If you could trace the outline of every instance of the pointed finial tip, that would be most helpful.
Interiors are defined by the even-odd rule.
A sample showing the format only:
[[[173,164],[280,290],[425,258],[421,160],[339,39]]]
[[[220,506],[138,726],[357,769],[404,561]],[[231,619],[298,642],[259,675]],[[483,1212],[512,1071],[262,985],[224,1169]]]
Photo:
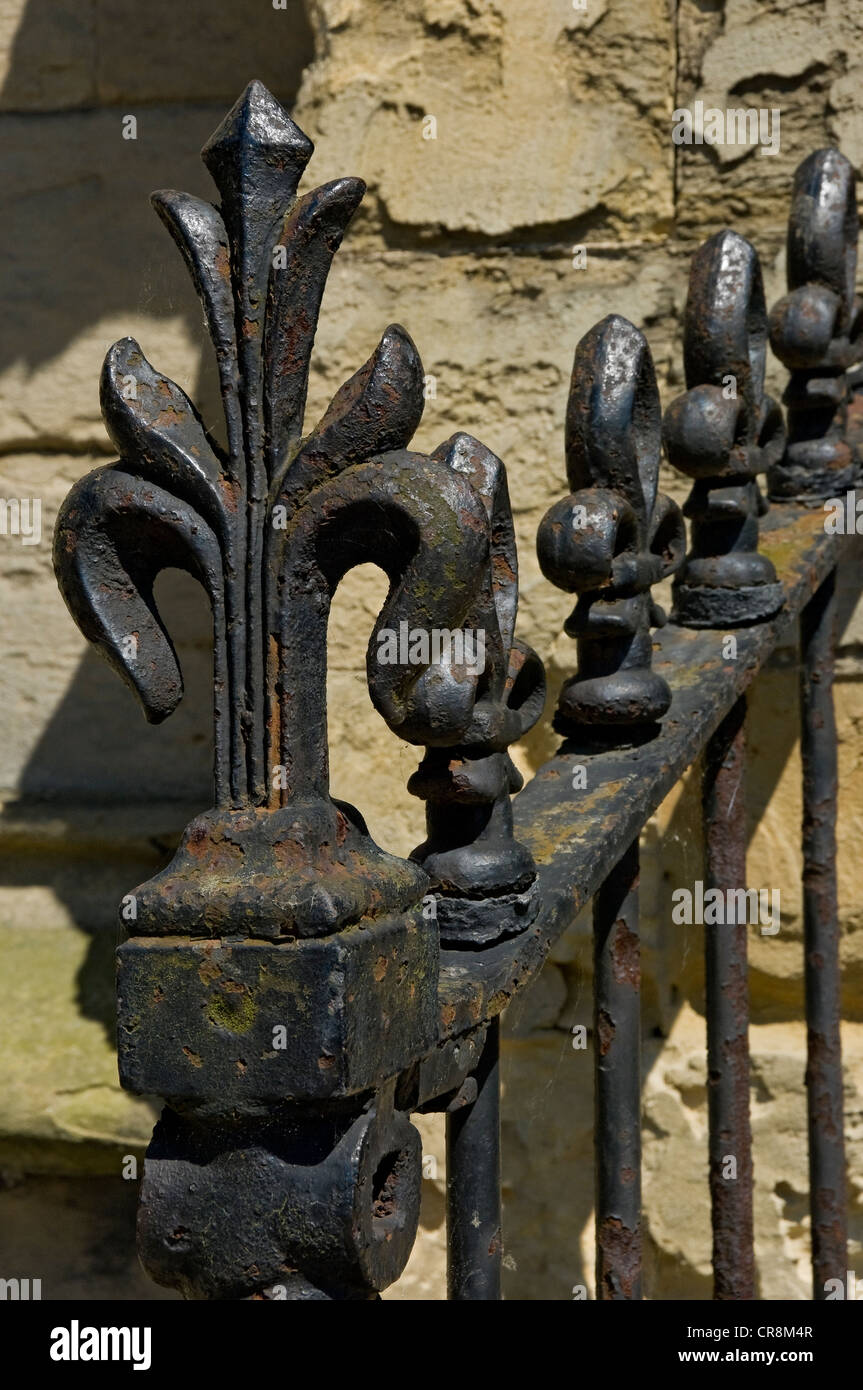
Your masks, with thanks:
[[[240,150],[255,146],[268,153],[278,152],[301,171],[309,161],[314,150],[313,143],[295,123],[285,109],[259,79],[250,82],[203,148],[201,157],[211,171],[225,162],[226,156],[235,157]]]
[[[712,239],[717,245],[724,246],[733,246],[751,251],[755,251],[752,243],[739,232],[730,227],[726,226],[715,233]]]
[[[590,353],[602,351],[617,356],[636,353],[647,346],[646,339],[641,330],[630,320],[616,312],[611,312],[591,328],[578,345],[577,352],[584,344],[584,351]]]

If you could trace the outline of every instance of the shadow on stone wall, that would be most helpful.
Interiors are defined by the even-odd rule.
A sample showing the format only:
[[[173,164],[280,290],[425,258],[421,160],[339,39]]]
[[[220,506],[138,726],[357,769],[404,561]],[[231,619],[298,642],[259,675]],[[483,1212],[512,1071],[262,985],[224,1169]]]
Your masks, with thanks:
[[[119,939],[118,912],[122,897],[166,864],[188,819],[212,804],[212,667],[208,600],[190,576],[169,570],[158,579],[155,593],[176,645],[186,688],[178,710],[163,726],[148,726],[133,694],[94,651],[86,651],[62,701],[43,730],[22,775],[18,799],[7,804],[0,820],[0,835],[18,851],[6,854],[0,867],[0,885],[22,889],[37,886],[50,889],[77,927],[91,938],[78,978],[78,1005],[83,1016],[103,1022],[113,1046],[115,1038],[113,951]]]
[[[199,157],[200,148],[251,77],[261,78],[290,110],[314,47],[302,0],[288,0],[288,10],[237,5],[234,0],[156,0],[142,8],[136,0],[97,0],[84,12],[70,0],[30,0],[13,40],[10,71],[0,92],[7,177],[16,191],[3,229],[6,254],[0,267],[0,302],[19,306],[0,342],[0,373],[16,363],[36,372],[102,323],[114,338],[138,315],[152,320],[153,346],[141,345],[159,369],[161,334],[201,344],[195,382],[182,381],[213,433],[221,434],[221,407],[210,345],[203,331],[201,309],[176,248],[149,203],[151,190],[171,185],[214,200],[216,191]],[[163,866],[190,815],[212,804],[212,673],[210,612],[204,593],[187,575],[172,571],[158,580],[156,597],[180,657],[187,692],[177,712],[159,729],[147,725],[133,696],[94,652],[87,650],[23,771],[17,800],[0,816],[0,836],[8,848],[0,866],[0,886],[50,889],[91,943],[77,981],[80,1013],[101,1022],[114,1042],[114,969],[118,906],[124,894]],[[33,421],[35,436],[21,440],[20,452],[71,451],[47,404],[46,416]],[[99,366],[84,384],[83,417],[93,417]],[[122,139],[122,118],[131,112],[137,119],[137,140]],[[74,383],[66,412],[70,429],[76,426]],[[58,367],[57,394],[71,392]],[[26,623],[26,591],[21,591],[22,623]],[[80,471],[95,464],[90,450]]]
[[[0,372],[14,360],[33,368],[51,359],[96,322],[141,311],[173,319],[181,313],[196,335],[202,315],[177,253],[148,201],[152,189],[171,185],[212,199],[216,192],[199,157],[200,147],[251,78],[261,78],[290,111],[304,70],[313,57],[313,43],[302,0],[290,0],[284,14],[267,5],[242,7],[233,0],[155,0],[143,7],[135,0],[96,0],[84,16],[73,0],[30,0],[12,44],[9,73],[0,92],[0,110],[7,113],[4,157],[20,196],[13,201],[12,223],[4,226],[4,243],[12,253],[0,271],[11,282],[0,289],[4,302],[19,300],[24,308],[15,333],[0,338]],[[123,139],[121,122],[132,113],[139,124],[135,141]],[[279,27],[285,38],[273,42]]]

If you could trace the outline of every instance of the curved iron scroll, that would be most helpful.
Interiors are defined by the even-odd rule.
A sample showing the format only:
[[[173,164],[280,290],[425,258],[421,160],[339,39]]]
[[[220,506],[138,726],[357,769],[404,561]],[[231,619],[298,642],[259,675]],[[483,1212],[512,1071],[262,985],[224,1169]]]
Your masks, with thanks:
[[[417,1226],[420,1173],[419,1136],[396,1104],[396,1079],[436,1042],[439,924],[423,905],[436,891],[449,936],[456,938],[466,875],[474,898],[465,934],[474,946],[521,928],[530,920],[535,869],[528,853],[513,841],[509,795],[519,782],[506,750],[541,712],[544,684],[539,658],[515,640],[516,561],[504,466],[469,435],[456,436],[430,457],[407,450],[423,409],[423,366],[408,333],[394,324],[308,434],[303,424],[313,337],[329,265],[365,189],[358,179],[340,179],[300,196],[296,190],[313,147],[261,83],[251,83],[202,152],[221,196],[220,207],[168,190],[152,198],[190,269],[217,357],[227,444],[217,442],[181,389],[150,366],[134,339],[121,340],[107,355],[100,385],[104,419],[121,461],[83,477],[60,510],[54,549],[58,584],[81,630],[133,689],[151,722],[170,716],[183,694],[178,660],[153,598],[154,579],[168,565],[189,570],[210,594],[214,628],[215,805],[191,823],[170,866],[136,891],[131,935],[118,952],[120,1072],[124,1087],[168,1099],[145,1164],[139,1224],[141,1256],[153,1276],[193,1297],[255,1297],[279,1282],[296,1298],[373,1296],[401,1273]],[[326,714],[326,636],[331,599],[344,573],[367,560],[384,568],[391,586],[367,647],[371,700],[395,734],[427,751],[411,789],[429,802],[430,842],[405,862],[376,847],[356,809],[330,798]],[[405,631],[430,637],[428,652],[381,657],[390,636]]]

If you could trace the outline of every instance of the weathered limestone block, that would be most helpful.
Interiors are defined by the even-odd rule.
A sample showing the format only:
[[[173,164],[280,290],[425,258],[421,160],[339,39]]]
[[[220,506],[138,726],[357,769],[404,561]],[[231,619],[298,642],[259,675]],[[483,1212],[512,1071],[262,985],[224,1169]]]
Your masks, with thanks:
[[[4,1060],[4,1092],[0,1115],[0,1168],[15,1170],[113,1173],[120,1181],[123,1153],[141,1157],[153,1126],[153,1106],[119,1091],[116,1072],[110,963],[116,931],[99,900],[107,874],[91,863],[87,865],[94,924],[78,923],[56,895],[75,892],[69,881],[75,870],[54,876],[53,884],[46,884],[43,858],[17,855],[19,884],[0,887],[0,957],[5,978],[15,980],[15,1008],[1,1011],[0,1046]]]
[[[710,1297],[710,1243],[709,1210],[698,1192],[706,1185],[706,1115],[701,1054],[704,1032],[704,1016],[685,1006],[646,1079],[645,1198],[654,1267],[662,1297]],[[751,1032],[752,1080],[752,1124],[755,1183],[755,1221],[759,1295],[763,1299],[810,1299],[805,1097],[801,1079],[805,1065],[805,1029],[801,1021],[779,1024],[754,1023]],[[861,1148],[859,1118],[862,1101],[859,1083],[863,1053],[863,1031],[858,1023],[844,1027],[846,1107],[849,1171],[860,1173]],[[850,1220],[849,1265],[859,1269],[863,1220],[859,1180],[849,1194]]]
[[[472,238],[568,239],[576,228],[601,226],[611,233],[657,238],[670,223],[672,151],[665,131],[673,72],[673,17],[663,0],[619,0],[616,4],[592,3],[581,14],[566,0],[533,7],[516,0],[408,0],[398,5],[362,5],[339,0],[317,0],[310,6],[318,56],[303,78],[296,116],[318,145],[319,172],[329,177],[349,163],[362,170],[372,192],[364,218],[394,246],[404,237],[437,238],[449,232]]]
[[[528,1039],[508,1040],[503,1051],[502,1165],[504,1208],[504,1297],[510,1299],[571,1299],[574,1285],[593,1289],[591,1237],[593,1194],[592,1123],[593,1070],[590,1050],[574,1051],[570,1034],[561,1030],[538,1030]]]
[[[683,235],[699,237],[730,222],[752,239],[770,227],[785,225],[788,192],[795,167],[812,150],[837,142],[853,162],[859,162],[863,130],[853,109],[860,80],[863,15],[854,0],[824,0],[816,5],[803,0],[728,0],[723,4],[706,6],[698,0],[682,0],[679,10],[680,57],[675,108],[692,109],[696,101],[722,111],[753,108],[780,111],[778,153],[765,156],[759,147],[726,142],[709,146],[681,145],[678,149],[678,188],[677,227]]]

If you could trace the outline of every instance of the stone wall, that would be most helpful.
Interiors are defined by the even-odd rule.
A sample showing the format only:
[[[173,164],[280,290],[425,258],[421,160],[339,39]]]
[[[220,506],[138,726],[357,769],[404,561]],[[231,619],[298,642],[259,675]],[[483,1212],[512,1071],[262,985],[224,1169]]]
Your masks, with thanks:
[[[112,955],[120,896],[165,861],[183,823],[210,801],[210,657],[204,596],[184,575],[164,575],[159,592],[186,674],[187,698],[165,726],[147,728],[128,693],[82,642],[59,597],[50,566],[51,524],[72,481],[111,454],[98,411],[98,376],[106,347],[126,333],[216,421],[219,400],[196,301],[172,245],[146,203],[150,190],[167,185],[211,196],[198,149],[250,77],[263,79],[318,147],[306,182],[359,173],[370,188],[337,259],[323,306],[308,407],[315,418],[393,320],[407,326],[436,385],[415,443],[428,450],[458,428],[474,432],[507,461],[521,556],[520,632],[547,658],[552,693],[573,664],[572,644],[558,634],[570,604],[538,575],[533,542],[538,519],[563,490],[562,425],[574,344],[611,308],[645,328],[665,401],[682,388],[681,320],[689,255],[700,240],[728,223],[754,240],[762,256],[769,302],[784,291],[784,228],[793,169],[808,151],[837,142],[858,167],[863,157],[863,116],[854,101],[863,66],[863,12],[852,0],[589,0],[578,10],[570,0],[314,0],[239,4],[232,0],[0,0],[0,149],[6,190],[0,297],[0,496],[42,499],[42,543],[0,536],[0,946],[9,1002],[0,1012],[1,1275],[43,1278],[43,1297],[164,1297],[135,1269],[129,1156],[141,1159],[156,1107],[119,1091],[113,1052]],[[754,688],[750,722],[750,882],[783,886],[781,935],[752,941],[753,1071],[757,1246],[762,1297],[806,1298],[808,1279],[799,878],[799,764],[794,650],[784,650]],[[588,923],[576,922],[505,1022],[504,1176],[507,1297],[564,1299],[592,1278],[591,1058],[571,1047],[571,1026],[590,1019]],[[699,932],[670,928],[670,891],[700,875],[696,776],[688,778],[644,832],[643,904],[645,940],[645,1207],[649,1297],[709,1297],[703,994]],[[379,843],[402,854],[422,838],[422,807],[403,790],[416,761],[374,715],[364,686],[364,648],[386,581],[367,566],[348,575],[337,597],[331,630],[330,723],[334,793],[360,804]],[[846,1096],[855,1268],[863,1274],[863,920],[856,883],[863,810],[856,771],[863,756],[862,619],[846,596],[837,690],[841,743],[840,899],[844,903]],[[781,110],[780,152],[672,144],[672,111],[695,102]],[[428,1172],[421,1238],[407,1272],[388,1298],[443,1297],[443,1160],[439,1122],[422,1121]],[[527,772],[554,749],[547,721],[517,754]],[[782,369],[771,359],[769,387],[781,390]],[[846,575],[861,558],[847,541]],[[586,247],[586,268],[575,268],[574,247]]]

